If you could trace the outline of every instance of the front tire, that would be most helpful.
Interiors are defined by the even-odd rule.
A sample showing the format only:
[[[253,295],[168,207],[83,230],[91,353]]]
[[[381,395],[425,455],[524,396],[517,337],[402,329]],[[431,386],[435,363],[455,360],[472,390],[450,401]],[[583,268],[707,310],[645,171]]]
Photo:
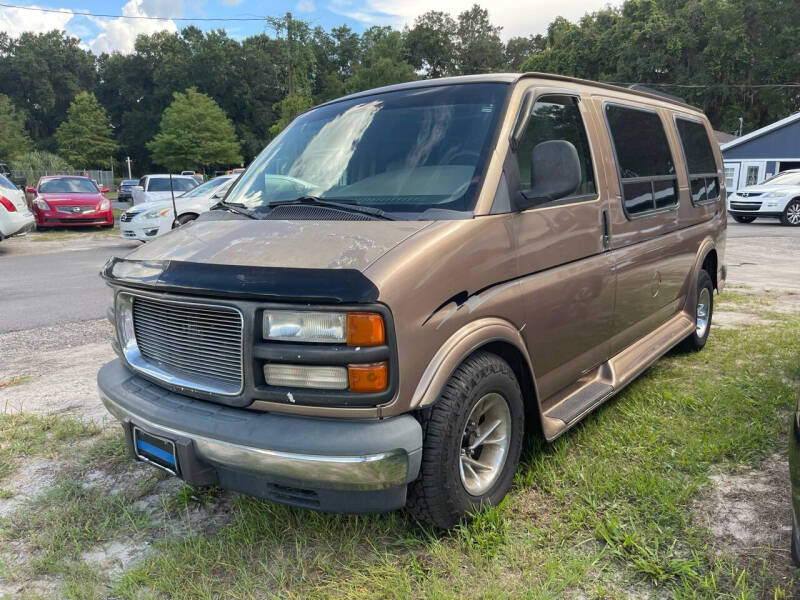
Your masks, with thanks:
[[[752,223],[756,218],[755,216],[743,215],[731,215],[736,222],[745,224]]]
[[[520,458],[524,428],[524,406],[520,386],[510,366],[498,356],[479,350],[462,363],[451,376],[436,403],[421,415],[424,436],[422,462],[418,479],[409,485],[407,507],[421,521],[443,529],[449,529],[483,506],[496,505],[504,498],[511,486]]]
[[[800,226],[800,199],[794,199],[788,203],[781,215],[781,221],[783,225],[790,226]]]
[[[695,329],[681,344],[681,349],[685,351],[699,351],[705,346],[710,332],[713,313],[713,283],[710,276],[707,271],[703,269],[698,275],[697,288],[697,293],[695,305]]]

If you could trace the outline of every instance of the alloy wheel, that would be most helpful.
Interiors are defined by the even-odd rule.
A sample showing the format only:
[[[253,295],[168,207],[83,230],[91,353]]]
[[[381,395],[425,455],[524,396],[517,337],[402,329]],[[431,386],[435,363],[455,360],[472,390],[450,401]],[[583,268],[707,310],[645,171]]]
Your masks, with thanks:
[[[702,339],[705,335],[708,327],[710,310],[711,296],[708,288],[704,287],[699,293],[696,312],[696,336]]]
[[[497,480],[503,469],[510,444],[511,422],[510,410],[506,400],[500,393],[489,393],[480,398],[471,411],[463,431],[459,465],[461,481],[468,493],[474,496],[479,496],[487,492]]]

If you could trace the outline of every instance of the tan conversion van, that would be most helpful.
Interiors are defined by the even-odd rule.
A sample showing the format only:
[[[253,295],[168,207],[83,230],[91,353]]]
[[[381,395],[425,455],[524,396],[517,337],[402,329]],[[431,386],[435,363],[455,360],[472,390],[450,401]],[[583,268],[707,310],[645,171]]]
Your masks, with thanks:
[[[369,512],[409,507],[420,520],[446,528],[483,504],[498,503],[510,488],[526,432],[554,440],[624,387],[673,346],[702,349],[710,332],[714,291],[724,287],[726,218],[721,160],[707,119],[697,108],[653,94],[557,76],[533,73],[487,75],[414,82],[360,93],[321,105],[296,118],[254,161],[215,210],[105,266],[103,276],[113,291],[117,358],[102,367],[97,378],[103,403],[122,422],[132,455],[198,485],[217,485],[276,501],[324,511]]]

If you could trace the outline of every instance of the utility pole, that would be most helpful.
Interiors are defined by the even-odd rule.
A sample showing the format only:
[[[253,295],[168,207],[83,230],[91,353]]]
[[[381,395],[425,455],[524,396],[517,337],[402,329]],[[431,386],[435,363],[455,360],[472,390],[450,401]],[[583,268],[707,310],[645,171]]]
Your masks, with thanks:
[[[127,156],[126,159],[128,170],[128,178],[131,179],[132,179],[131,168],[131,160],[129,156]]]

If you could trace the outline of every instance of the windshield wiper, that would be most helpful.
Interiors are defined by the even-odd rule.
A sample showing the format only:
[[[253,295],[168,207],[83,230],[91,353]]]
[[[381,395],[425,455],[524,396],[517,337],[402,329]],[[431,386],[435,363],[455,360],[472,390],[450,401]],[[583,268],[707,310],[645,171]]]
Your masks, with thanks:
[[[348,212],[352,212],[366,214],[380,219],[389,220],[396,220],[387,215],[383,210],[373,207],[359,205],[356,201],[344,199],[339,201],[334,201],[315,196],[303,196],[293,200],[281,201],[275,201],[267,203],[267,208],[274,208],[279,206],[296,205],[316,205],[325,206]]]
[[[245,205],[241,203],[231,202],[227,202],[223,200],[217,203],[213,208],[219,207],[225,210],[248,217],[252,219],[258,219],[250,210],[246,209]]]

